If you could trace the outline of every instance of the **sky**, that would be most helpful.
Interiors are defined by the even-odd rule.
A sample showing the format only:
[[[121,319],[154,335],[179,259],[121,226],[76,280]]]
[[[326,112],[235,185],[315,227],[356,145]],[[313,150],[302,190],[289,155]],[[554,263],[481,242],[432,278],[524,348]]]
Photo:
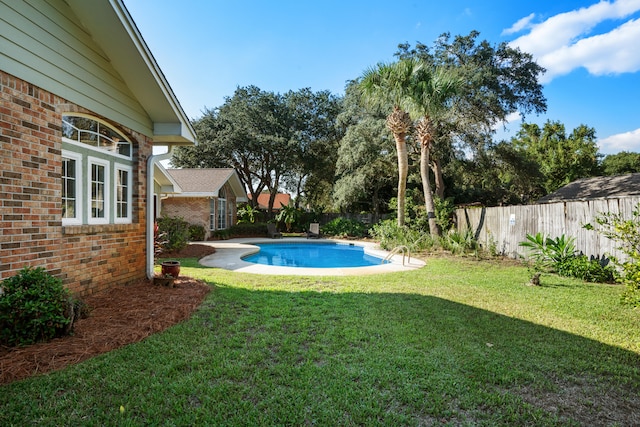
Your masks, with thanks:
[[[550,0],[393,0],[123,0],[148,46],[188,117],[197,120],[206,110],[218,107],[240,87],[254,85],[264,91],[279,93],[309,88],[315,92],[325,90],[343,96],[346,82],[358,78],[367,69],[381,62],[392,62],[399,43],[432,45],[440,34],[467,35],[474,30],[480,31],[479,40],[488,40],[493,46],[505,42],[533,55],[534,60],[548,71],[540,79],[548,108],[544,115],[528,115],[524,120],[542,125],[549,120],[564,123],[567,134],[582,124],[595,128],[601,154],[613,154],[623,151],[640,152],[640,0],[582,1]],[[521,119],[515,115],[497,134],[497,139],[509,139],[520,127]]]

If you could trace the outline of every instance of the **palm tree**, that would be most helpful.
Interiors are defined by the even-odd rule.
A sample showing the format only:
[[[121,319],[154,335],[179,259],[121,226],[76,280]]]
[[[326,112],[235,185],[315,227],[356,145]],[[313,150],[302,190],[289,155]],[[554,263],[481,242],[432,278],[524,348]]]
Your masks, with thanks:
[[[436,221],[434,200],[429,178],[430,152],[435,139],[437,122],[444,121],[453,97],[458,93],[461,81],[455,74],[443,68],[431,68],[424,66],[418,69],[410,86],[410,105],[409,109],[412,115],[416,116],[419,120],[416,126],[416,131],[421,148],[420,165],[420,171],[430,232],[433,236],[441,234]]]
[[[392,133],[395,141],[398,159],[398,207],[397,219],[399,227],[404,225],[406,183],[408,170],[408,156],[406,142],[406,138],[411,128],[412,123],[409,114],[403,107],[407,101],[408,91],[415,73],[422,66],[416,59],[408,59],[389,64],[380,63],[374,68],[367,69],[361,77],[359,85],[362,94],[362,98],[365,103],[373,107],[380,107],[386,109],[392,107],[386,121],[387,126]]]

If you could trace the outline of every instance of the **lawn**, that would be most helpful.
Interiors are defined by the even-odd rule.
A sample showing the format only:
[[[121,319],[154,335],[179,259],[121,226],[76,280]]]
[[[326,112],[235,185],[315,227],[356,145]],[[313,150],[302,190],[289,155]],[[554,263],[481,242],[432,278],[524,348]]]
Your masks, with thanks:
[[[432,258],[423,269],[411,272],[359,277],[286,277],[251,275],[198,267],[194,259],[183,259],[181,274],[203,279],[215,287],[191,319],[143,341],[56,372],[0,387],[0,425],[382,425],[505,425],[640,425],[640,311],[619,305],[620,288],[546,275],[540,287],[527,286],[529,272],[522,266],[460,258]]]

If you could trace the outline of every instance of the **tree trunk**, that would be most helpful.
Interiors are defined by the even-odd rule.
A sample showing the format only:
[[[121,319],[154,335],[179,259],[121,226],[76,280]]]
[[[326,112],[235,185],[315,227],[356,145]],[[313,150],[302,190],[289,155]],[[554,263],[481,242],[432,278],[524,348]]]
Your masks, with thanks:
[[[269,188],[269,192],[270,196],[269,197],[268,208],[268,212],[271,213],[273,212],[274,204],[277,192],[277,188],[274,192],[274,190],[273,188]]]
[[[393,112],[387,118],[386,123],[393,135],[395,140],[398,160],[398,173],[399,177],[398,182],[397,209],[397,218],[398,226],[402,227],[405,223],[405,207],[406,183],[408,172],[408,154],[406,144],[406,136],[411,126],[411,119],[408,113],[404,111],[398,106],[394,106]]]
[[[439,160],[435,158],[431,160],[431,168],[434,174],[435,178],[435,193],[440,199],[444,199],[444,194],[445,186],[444,182],[442,169],[441,164]]]
[[[439,229],[436,222],[434,201],[432,190],[430,186],[429,169],[430,143],[421,143],[421,147],[420,170],[425,201],[425,206],[427,214],[430,232],[431,236],[436,236],[440,235]]]
[[[436,221],[433,194],[430,184],[430,179],[429,175],[430,167],[430,151],[434,135],[433,124],[429,116],[424,116],[416,128],[421,147],[420,166],[420,171],[425,201],[425,206],[431,235],[436,236],[441,235]]]
[[[394,134],[398,160],[398,174],[399,176],[398,181],[397,204],[397,223],[401,228],[405,223],[405,208],[406,188],[406,184],[408,172],[408,155],[405,138],[407,134],[401,133],[399,134]]]
[[[297,210],[300,206],[300,201],[302,188],[302,184],[304,177],[301,173],[298,177],[296,188],[296,196],[294,200],[294,206]]]

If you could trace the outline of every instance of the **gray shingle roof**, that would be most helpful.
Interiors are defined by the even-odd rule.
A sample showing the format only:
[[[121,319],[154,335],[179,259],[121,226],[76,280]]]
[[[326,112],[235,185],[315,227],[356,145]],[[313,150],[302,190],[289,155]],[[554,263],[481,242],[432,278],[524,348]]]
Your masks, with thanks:
[[[537,203],[548,203],[564,201],[577,201],[608,198],[617,198],[629,196],[636,196],[640,195],[640,172],[631,174],[586,178],[580,179],[570,183],[554,192],[539,199]]]
[[[179,185],[183,193],[197,193],[201,194],[208,193],[217,193],[220,188],[227,182],[234,172],[234,168],[211,168],[209,169],[167,169],[167,171]]]

